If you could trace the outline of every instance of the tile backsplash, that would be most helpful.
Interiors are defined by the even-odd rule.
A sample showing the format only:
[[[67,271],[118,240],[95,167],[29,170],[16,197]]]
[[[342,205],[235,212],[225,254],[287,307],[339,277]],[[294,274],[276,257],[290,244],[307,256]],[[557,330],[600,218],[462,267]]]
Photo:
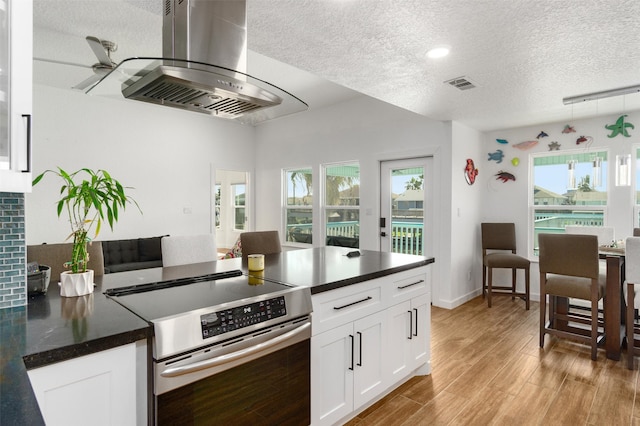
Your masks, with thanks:
[[[0,192],[0,309],[27,305],[26,270],[26,244],[25,221],[25,194]]]

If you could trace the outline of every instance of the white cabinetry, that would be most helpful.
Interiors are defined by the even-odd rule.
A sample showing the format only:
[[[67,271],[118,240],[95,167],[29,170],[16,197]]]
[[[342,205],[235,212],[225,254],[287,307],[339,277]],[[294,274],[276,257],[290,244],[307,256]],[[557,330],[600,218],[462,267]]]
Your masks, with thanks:
[[[425,374],[429,373],[430,309],[430,296],[429,271],[427,266],[317,294],[312,297],[314,309],[312,323],[311,356],[311,416],[313,425],[328,425],[343,422],[372,403],[379,397],[413,374]]]
[[[111,349],[34,369],[28,370],[29,378],[45,422],[48,426],[63,425],[116,425],[120,426],[142,424],[146,424],[146,369],[145,364],[146,344],[143,340]]]
[[[317,412],[317,418],[324,424],[332,424],[346,416],[384,390],[384,378],[383,347],[385,334],[383,333],[384,321],[383,313],[379,312],[325,332],[312,339],[311,348],[311,381],[317,392],[312,391],[312,417]]]
[[[0,75],[0,192],[31,192],[31,125],[32,103],[32,42],[33,38],[32,11],[32,0],[0,0]]]
[[[430,317],[430,302],[427,295],[422,295],[389,308],[388,313],[389,337],[389,346],[393,348],[388,358],[389,366],[390,380],[394,382],[403,378],[412,371],[428,361],[429,329],[425,319]]]

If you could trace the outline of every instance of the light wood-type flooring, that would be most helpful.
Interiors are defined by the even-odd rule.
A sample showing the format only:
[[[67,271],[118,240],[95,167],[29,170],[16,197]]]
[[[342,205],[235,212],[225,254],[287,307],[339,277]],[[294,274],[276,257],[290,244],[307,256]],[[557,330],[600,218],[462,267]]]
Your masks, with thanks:
[[[597,361],[591,361],[589,346],[546,335],[544,351],[539,348],[539,304],[532,301],[530,311],[525,311],[524,302],[506,297],[494,298],[493,306],[490,310],[481,296],[453,310],[432,307],[432,375],[413,378],[350,421],[348,425],[612,425],[640,425],[640,405],[638,359],[632,372],[626,368],[626,350],[619,361],[607,360],[603,349],[599,349]]]

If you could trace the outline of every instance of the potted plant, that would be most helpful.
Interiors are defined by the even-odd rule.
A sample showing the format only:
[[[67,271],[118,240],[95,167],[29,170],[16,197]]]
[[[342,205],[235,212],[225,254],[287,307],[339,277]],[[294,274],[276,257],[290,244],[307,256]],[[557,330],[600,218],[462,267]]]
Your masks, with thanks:
[[[99,170],[95,171],[87,168],[82,168],[70,174],[58,166],[58,170],[46,170],[33,180],[34,187],[48,173],[53,174],[61,178],[63,183],[60,189],[61,198],[57,203],[57,214],[59,218],[63,211],[67,212],[71,229],[71,233],[67,239],[73,238],[72,252],[71,259],[64,264],[69,270],[62,273],[60,278],[61,296],[79,296],[92,293],[94,288],[93,275],[93,270],[87,269],[89,260],[87,245],[91,240],[89,236],[91,231],[95,231],[93,239],[97,237],[100,231],[102,223],[105,218],[111,229],[118,218],[119,211],[126,208],[127,203],[132,202],[140,209],[136,201],[125,193],[125,187],[105,170]]]

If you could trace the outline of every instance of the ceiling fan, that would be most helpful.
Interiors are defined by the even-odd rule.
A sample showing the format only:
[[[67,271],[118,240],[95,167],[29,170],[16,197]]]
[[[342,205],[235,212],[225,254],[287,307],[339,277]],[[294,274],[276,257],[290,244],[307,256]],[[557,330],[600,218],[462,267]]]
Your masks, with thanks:
[[[77,63],[41,58],[33,58],[42,61],[93,69],[94,74],[86,79],[75,85],[72,89],[83,90],[88,89],[94,85],[102,78],[118,65],[111,58],[111,53],[117,51],[117,44],[107,40],[102,40],[93,36],[87,36],[86,40],[99,61],[91,66]]]
[[[75,89],[83,90],[92,86],[117,66],[117,64],[111,58],[111,53],[117,51],[117,44],[107,40],[102,40],[92,36],[87,36],[86,39],[88,43],[98,60],[98,62],[91,66],[95,74],[72,87]]]

